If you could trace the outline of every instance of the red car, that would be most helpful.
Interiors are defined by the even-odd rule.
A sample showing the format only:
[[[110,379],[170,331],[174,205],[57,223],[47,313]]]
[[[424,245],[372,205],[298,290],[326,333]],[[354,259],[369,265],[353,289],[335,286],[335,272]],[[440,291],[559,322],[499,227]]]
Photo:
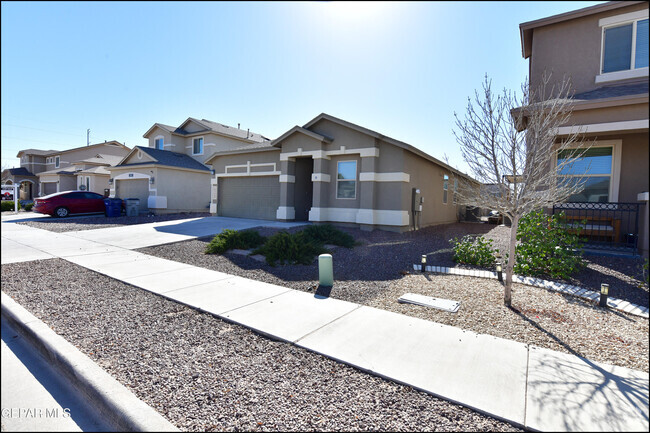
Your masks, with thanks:
[[[103,196],[96,193],[84,191],[65,191],[52,194],[35,199],[32,210],[39,213],[48,214],[52,216],[64,218],[71,214],[104,213],[106,209]]]

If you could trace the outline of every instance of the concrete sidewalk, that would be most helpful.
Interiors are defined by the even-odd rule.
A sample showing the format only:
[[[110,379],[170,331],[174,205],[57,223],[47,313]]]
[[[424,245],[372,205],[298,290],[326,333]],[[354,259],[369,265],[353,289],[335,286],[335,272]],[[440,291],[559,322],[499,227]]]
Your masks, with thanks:
[[[69,234],[57,234],[29,228],[4,231],[2,237],[22,246],[36,234],[39,240],[30,246],[40,253],[62,258],[79,265],[250,328],[271,337],[283,340],[369,372],[413,387],[529,429],[547,431],[648,431],[648,373],[598,363],[582,358],[377,309],[268,284],[129,251],[104,238],[101,244]]]

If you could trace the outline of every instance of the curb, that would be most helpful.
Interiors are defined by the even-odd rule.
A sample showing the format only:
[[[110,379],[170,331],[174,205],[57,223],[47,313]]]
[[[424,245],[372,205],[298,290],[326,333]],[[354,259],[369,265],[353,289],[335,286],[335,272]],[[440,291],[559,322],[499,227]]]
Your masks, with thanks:
[[[577,297],[594,302],[598,302],[600,295],[592,290],[582,288],[578,286],[530,277],[525,277],[513,274],[513,283],[519,283]],[[493,279],[498,279],[497,273],[492,271],[462,269],[451,267],[433,266],[425,265],[425,271],[428,272]],[[616,298],[610,297],[606,300],[609,308],[629,314],[645,318],[649,318],[650,309]],[[413,264],[413,270],[422,272],[421,265]]]
[[[1,315],[19,332],[57,369],[62,373],[65,377],[87,400],[95,408],[112,424],[117,431],[181,431],[111,376],[88,357],[17,303],[2,291],[1,296]]]

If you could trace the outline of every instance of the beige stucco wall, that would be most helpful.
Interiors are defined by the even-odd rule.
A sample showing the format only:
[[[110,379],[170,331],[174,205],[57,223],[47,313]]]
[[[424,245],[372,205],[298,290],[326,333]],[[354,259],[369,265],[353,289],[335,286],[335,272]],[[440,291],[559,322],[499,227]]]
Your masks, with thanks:
[[[623,139],[621,157],[621,175],[619,187],[619,201],[624,202],[636,202],[638,193],[649,191],[649,133],[641,133],[639,134],[626,134],[619,136]]]
[[[172,134],[166,130],[159,127],[155,127],[149,134],[148,143],[148,147],[155,148],[155,139],[161,137],[163,138],[163,150],[173,151],[180,153],[184,153],[184,149],[181,148],[180,143],[181,142],[175,143]]]
[[[155,182],[153,186],[156,190],[157,196],[167,196],[167,209],[158,209],[153,212],[157,213],[171,213],[192,211],[195,212],[209,212],[210,194],[210,171],[201,172],[177,170],[159,167],[156,173]]]
[[[622,106],[584,110],[574,110],[569,123],[575,125],[585,125],[601,123],[618,122],[637,120],[648,120],[648,103],[643,104],[634,104]]]
[[[121,176],[128,179],[128,173],[133,173],[135,179],[142,177],[149,181],[150,176],[154,178],[154,183],[149,183],[149,196],[160,203],[166,201],[166,208],[159,208],[154,205],[149,207],[149,211],[158,214],[185,212],[208,212],[210,197],[210,171],[201,172],[169,168],[163,166],[147,165],[134,167],[111,168],[111,176],[118,182]],[[112,187],[111,195],[122,199],[129,198],[121,196],[119,189],[115,191],[115,181]]]
[[[530,62],[530,80],[531,88],[537,88],[540,78],[545,70],[552,73],[554,81],[560,81],[563,75],[570,76],[575,92],[580,93],[594,89],[603,85],[595,83],[595,78],[600,72],[602,28],[598,26],[598,21],[603,18],[619,15],[648,8],[648,3],[625,7],[580,18],[540,27],[533,30],[532,51]]]
[[[48,155],[47,158],[51,158],[52,162],[45,165],[45,171],[53,170],[57,168],[54,163],[56,155],[60,157],[60,165],[58,168],[64,168],[69,166],[74,162],[95,157],[98,154],[120,156],[125,157],[130,151],[130,149],[121,146],[111,145],[103,143],[99,144],[80,148],[73,151],[57,154]],[[42,159],[45,163],[45,158]]]
[[[402,203],[410,209],[412,198],[412,188],[419,188],[424,199],[423,210],[420,217],[421,221],[421,226],[449,223],[457,221],[458,206],[453,204],[453,181],[452,174],[447,170],[431,162],[417,157],[409,152],[405,152],[405,171],[410,173],[410,183],[403,185],[403,192]],[[448,186],[447,203],[443,203],[443,183],[445,174],[449,176]]]

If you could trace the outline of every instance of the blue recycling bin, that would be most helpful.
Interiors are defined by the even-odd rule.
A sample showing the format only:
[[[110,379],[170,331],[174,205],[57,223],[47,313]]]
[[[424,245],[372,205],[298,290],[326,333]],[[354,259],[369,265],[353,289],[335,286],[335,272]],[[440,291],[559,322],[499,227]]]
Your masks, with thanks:
[[[122,200],[118,198],[104,198],[105,208],[105,215],[108,217],[118,217],[121,215],[122,207]]]

